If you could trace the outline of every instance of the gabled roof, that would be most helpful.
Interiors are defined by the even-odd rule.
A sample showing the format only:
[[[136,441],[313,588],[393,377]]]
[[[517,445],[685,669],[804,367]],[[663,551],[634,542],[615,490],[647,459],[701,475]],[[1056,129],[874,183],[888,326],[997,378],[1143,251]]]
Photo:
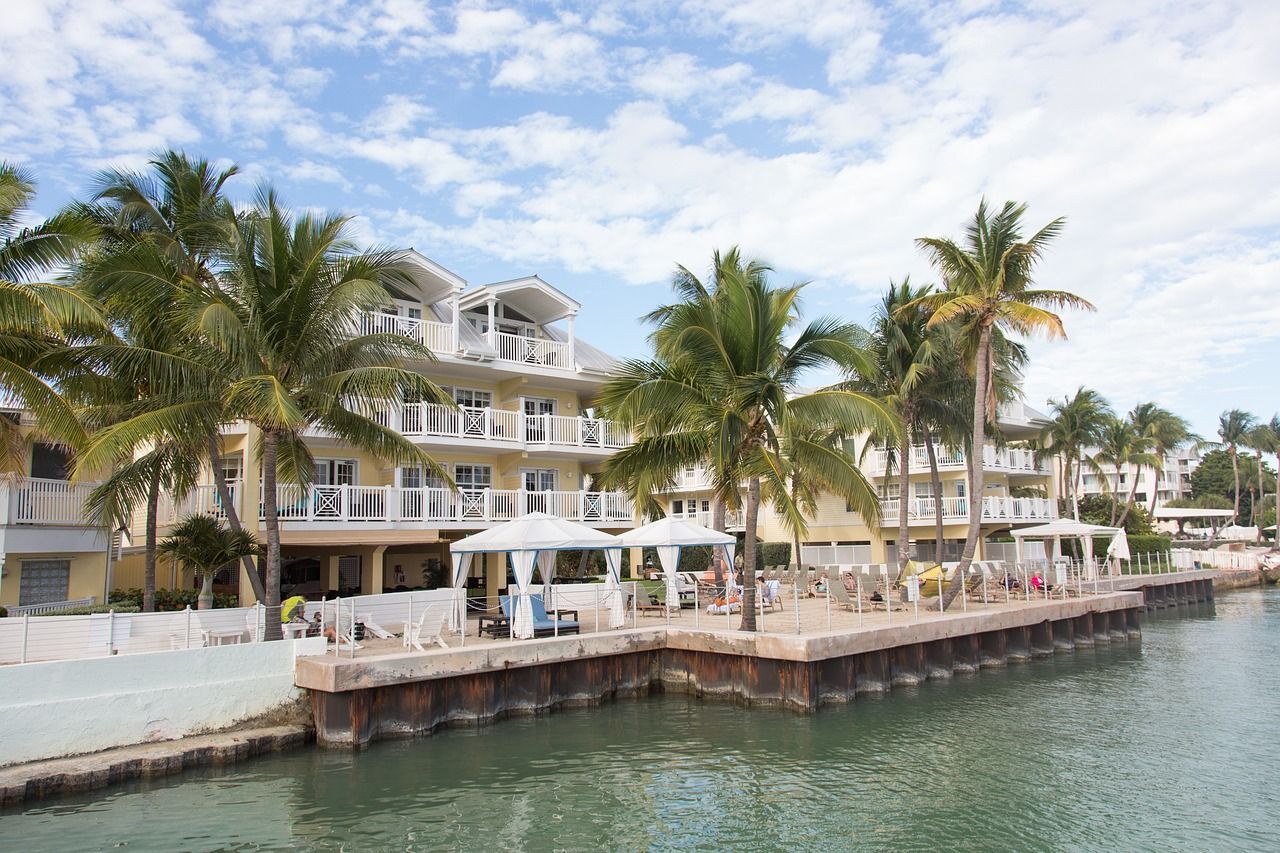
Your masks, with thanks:
[[[465,310],[483,305],[490,299],[497,299],[511,306],[538,324],[546,324],[577,313],[582,308],[578,302],[543,280],[537,275],[472,287],[462,295],[461,306]]]

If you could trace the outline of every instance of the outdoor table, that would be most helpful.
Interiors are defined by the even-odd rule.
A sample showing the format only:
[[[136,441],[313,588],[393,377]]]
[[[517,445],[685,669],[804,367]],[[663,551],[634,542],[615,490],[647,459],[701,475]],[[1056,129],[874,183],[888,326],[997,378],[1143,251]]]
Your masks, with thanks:
[[[510,635],[510,626],[508,618],[503,614],[481,614],[478,619],[479,624],[478,635],[483,635],[487,630],[496,638],[502,633],[501,629],[505,629],[506,634]]]
[[[575,609],[563,608],[564,609],[553,610],[548,612],[549,617],[556,620],[565,619],[572,621],[578,621],[579,615],[579,610]]]
[[[282,630],[285,637],[290,639],[294,639],[304,637],[307,630],[310,626],[306,623],[291,622],[282,624]]]
[[[210,630],[208,634],[211,646],[219,646],[227,644],[238,644],[242,643],[245,633],[243,630]]]

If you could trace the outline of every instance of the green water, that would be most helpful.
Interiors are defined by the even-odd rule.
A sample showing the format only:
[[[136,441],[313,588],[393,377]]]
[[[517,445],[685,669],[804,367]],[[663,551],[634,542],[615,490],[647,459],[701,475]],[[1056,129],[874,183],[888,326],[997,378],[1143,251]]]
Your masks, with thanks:
[[[452,731],[412,742],[381,743],[359,754],[309,750],[36,805],[0,815],[0,848],[13,851],[279,849],[368,850],[579,850],[655,848],[1001,850],[1280,850],[1280,733],[1275,722],[1280,691],[1280,590],[1220,596],[1216,609],[1182,618],[1148,617],[1141,643],[1120,644],[924,686],[806,717],[665,697],[503,722],[482,730]]]

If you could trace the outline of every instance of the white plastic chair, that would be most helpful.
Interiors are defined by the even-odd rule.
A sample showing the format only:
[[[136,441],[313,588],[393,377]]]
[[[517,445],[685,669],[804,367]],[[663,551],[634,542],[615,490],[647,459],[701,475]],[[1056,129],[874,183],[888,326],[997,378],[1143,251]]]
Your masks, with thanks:
[[[434,643],[445,649],[450,648],[442,636],[448,621],[449,611],[449,605],[433,605],[426,608],[416,623],[404,622],[403,644],[405,648],[413,648],[419,651],[426,651],[422,642]]]

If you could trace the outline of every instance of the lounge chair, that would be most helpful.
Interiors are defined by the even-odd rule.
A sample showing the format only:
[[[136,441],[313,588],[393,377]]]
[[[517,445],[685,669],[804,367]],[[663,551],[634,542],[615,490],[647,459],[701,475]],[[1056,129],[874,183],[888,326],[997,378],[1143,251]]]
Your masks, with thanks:
[[[664,615],[667,610],[666,603],[659,603],[656,597],[643,586],[637,583],[634,608],[638,615],[652,614],[657,615]],[[665,585],[662,592],[665,599]]]
[[[851,611],[857,609],[857,605],[846,588],[841,580],[838,579],[829,583],[828,588],[829,594],[834,603],[844,607]]]
[[[559,634],[576,634],[580,632],[580,623],[573,620],[553,620],[548,617],[542,597],[538,595],[529,595],[533,613],[534,637],[544,637]],[[508,621],[507,636],[514,625],[514,606],[511,595],[499,596],[499,600],[502,610]]]
[[[436,644],[443,648],[449,648],[442,636],[447,622],[451,605],[437,605],[427,606],[416,623],[404,622],[403,644],[405,648],[414,648],[419,651],[424,651],[423,641]]]

